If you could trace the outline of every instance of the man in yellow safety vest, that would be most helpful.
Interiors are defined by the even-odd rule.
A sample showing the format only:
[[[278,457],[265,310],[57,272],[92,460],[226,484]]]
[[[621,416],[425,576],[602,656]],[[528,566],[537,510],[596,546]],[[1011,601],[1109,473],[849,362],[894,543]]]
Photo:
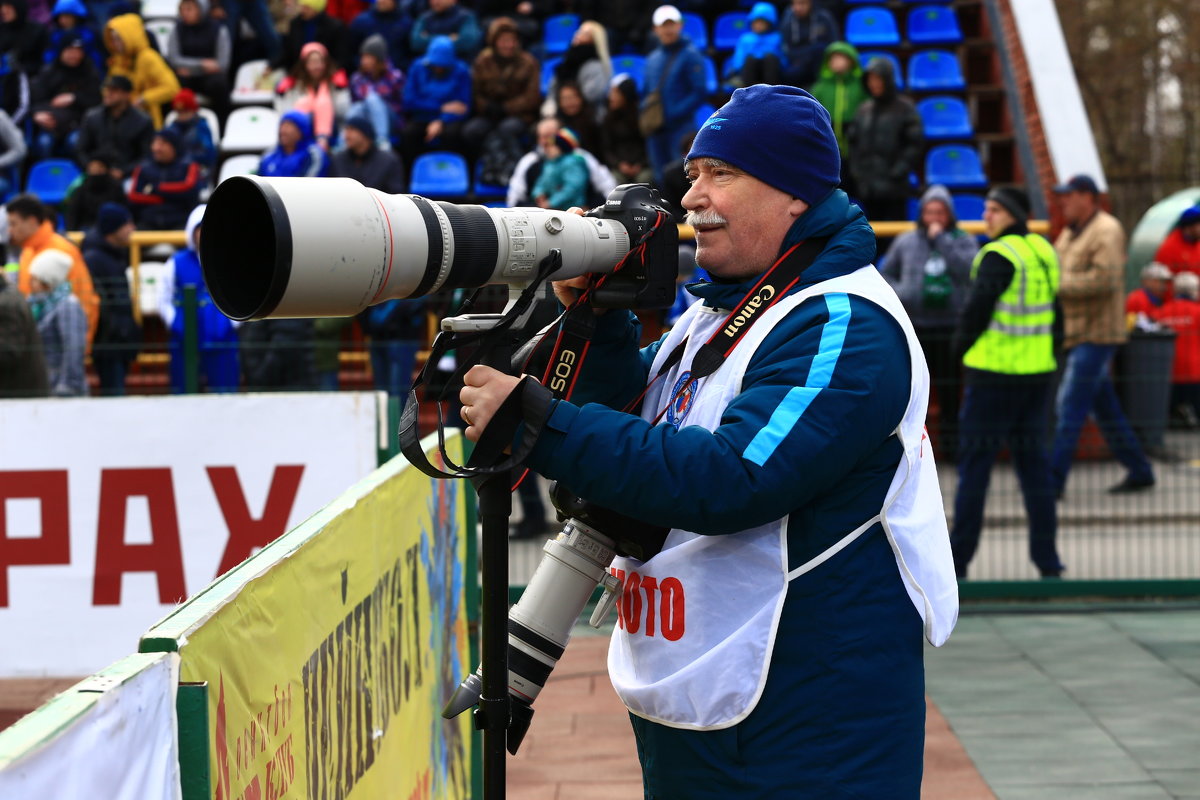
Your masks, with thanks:
[[[1052,245],[1039,235],[1029,233],[1026,223],[1031,208],[1025,191],[1005,187],[991,190],[985,202],[984,218],[991,241],[978,252],[972,267],[972,288],[955,335],[965,372],[965,392],[962,405],[957,488],[951,541],[957,574],[962,579],[978,546],[991,467],[1002,446],[1009,446],[1029,521],[1031,559],[1044,579],[1060,577],[1064,569],[1056,549],[1056,508],[1045,431],[1056,361],[1056,341],[1062,337],[1058,303],[1059,263]]]

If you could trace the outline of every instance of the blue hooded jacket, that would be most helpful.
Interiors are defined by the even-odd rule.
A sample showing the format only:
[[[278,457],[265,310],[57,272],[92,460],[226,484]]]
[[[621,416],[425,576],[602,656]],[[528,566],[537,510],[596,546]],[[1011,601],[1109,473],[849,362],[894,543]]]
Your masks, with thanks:
[[[105,56],[101,51],[96,33],[87,23],[89,12],[81,0],[58,0],[51,11],[52,23],[49,27],[49,45],[45,50],[43,58],[45,63],[50,63],[57,59],[62,49],[68,42],[78,39],[82,42],[86,54],[103,74],[105,70]],[[60,14],[70,14],[76,17],[76,25],[68,30],[59,26],[57,18]]]
[[[770,23],[772,29],[767,32],[759,33],[749,30],[740,36],[734,53],[725,64],[724,73],[726,77],[731,77],[739,73],[748,57],[761,59],[769,55],[774,55],[780,59],[782,69],[787,67],[786,54],[781,35],[778,30],[778,18],[776,8],[769,2],[758,2],[753,6],[747,22],[752,23],[756,20],[764,20]]]
[[[440,118],[445,123],[463,119],[465,115],[447,113],[440,110],[444,104],[456,100],[465,104],[469,113],[471,105],[471,76],[469,67],[455,56],[454,43],[447,36],[437,36],[430,43],[427,55],[413,63],[404,87],[403,104],[409,118],[426,123]]]
[[[616,411],[641,392],[660,342],[638,352],[639,329],[633,315],[610,312],[599,318],[575,402],[556,401],[526,465],[589,500],[651,524],[682,528],[704,535],[728,535],[786,516],[788,570],[806,563],[878,513],[903,452],[894,432],[906,408],[912,378],[906,342],[898,322],[876,304],[854,295],[828,294],[807,298],[774,327],[750,359],[739,394],[729,403],[716,430],[649,423],[636,415]],[[702,734],[717,749],[726,736],[739,763],[700,763],[688,742],[691,734],[634,718],[640,742],[652,742],[653,764],[646,772],[647,795],[722,798],[732,796],[917,798],[920,791],[924,719],[921,619],[906,592],[883,527],[877,522],[847,547],[788,584],[766,685],[754,711],[736,727]],[[875,253],[875,238],[861,211],[839,189],[797,218],[781,249],[807,238],[827,238],[823,252],[802,274],[794,292],[869,265]],[[741,283],[699,283],[687,287],[710,307],[733,308],[757,278]],[[748,457],[749,444],[770,427],[771,452]],[[808,405],[793,403],[802,394]]]
[[[280,122],[292,122],[301,131],[301,136],[292,153],[285,153],[278,144],[262,156],[257,174],[267,177],[324,177],[327,173],[327,158],[324,152],[316,143],[313,135],[311,118],[304,112],[293,110],[282,115]]]

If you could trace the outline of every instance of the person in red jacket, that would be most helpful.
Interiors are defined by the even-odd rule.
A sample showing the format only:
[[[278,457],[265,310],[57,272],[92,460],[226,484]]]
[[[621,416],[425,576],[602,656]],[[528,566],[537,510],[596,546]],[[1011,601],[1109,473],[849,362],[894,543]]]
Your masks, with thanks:
[[[1175,273],[1186,271],[1200,274],[1200,205],[1195,205],[1183,211],[1175,227],[1160,246],[1153,260],[1166,265]]]
[[[1170,295],[1171,270],[1161,263],[1153,262],[1143,267],[1140,275],[1141,285],[1127,296],[1125,308],[1127,314],[1136,314],[1141,313],[1152,318]]]
[[[1174,298],[1164,303],[1154,316],[1157,321],[1172,328],[1176,333],[1175,354],[1172,372],[1172,387],[1171,406],[1191,427],[1200,424],[1200,299],[1200,276],[1189,272],[1181,272],[1174,277],[1173,284]]]

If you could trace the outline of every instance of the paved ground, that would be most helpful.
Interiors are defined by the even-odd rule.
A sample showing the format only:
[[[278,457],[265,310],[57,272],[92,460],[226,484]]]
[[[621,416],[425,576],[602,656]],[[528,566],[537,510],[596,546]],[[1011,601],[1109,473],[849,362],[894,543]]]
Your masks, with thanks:
[[[929,706],[923,800],[1144,800],[1200,799],[1200,611],[1192,605],[1128,611],[1073,611],[1069,613],[967,614],[945,648],[927,650]],[[625,713],[604,675],[604,638],[576,636],[537,703],[537,715],[521,752],[509,765],[509,796],[514,800],[636,800],[641,797],[634,744]]]

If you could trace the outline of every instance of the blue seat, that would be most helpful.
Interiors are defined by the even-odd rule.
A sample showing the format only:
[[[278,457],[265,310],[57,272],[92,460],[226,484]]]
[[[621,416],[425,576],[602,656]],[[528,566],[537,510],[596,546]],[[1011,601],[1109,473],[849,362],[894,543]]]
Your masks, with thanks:
[[[484,183],[481,178],[483,163],[481,159],[477,164],[474,176],[473,194],[476,203],[487,205],[491,201],[499,201],[499,206],[502,207],[507,196],[507,186]]]
[[[929,50],[916,53],[910,58],[908,65],[908,86],[911,91],[962,91],[967,87],[957,57],[949,51]]]
[[[50,205],[57,205],[65,200],[68,188],[80,174],[80,169],[73,161],[65,159],[48,159],[37,163],[33,166],[27,179],[26,191],[35,195],[44,203]]]
[[[568,13],[549,16],[545,19],[543,30],[543,45],[546,55],[562,53],[566,51],[575,32],[580,27],[580,20],[579,15]]]
[[[705,56],[703,58],[705,73],[705,89],[708,94],[713,94],[720,88],[720,82],[718,72],[715,64],[712,59]]]
[[[920,214],[920,199],[915,197],[909,197],[906,202],[906,220],[913,221],[917,220]]]
[[[951,190],[960,189],[985,189],[989,185],[978,155],[973,147],[965,145],[941,145],[931,149],[926,157],[925,179],[927,184],[939,183]]]
[[[963,38],[953,7],[942,5],[923,5],[911,9],[908,14],[906,28],[909,41],[915,46],[942,44],[956,44],[962,42]]]
[[[948,96],[935,96],[921,100],[916,106],[922,120],[925,137],[931,140],[972,139],[974,132],[965,103],[959,98]]]
[[[701,53],[708,48],[708,35],[706,22],[702,16],[694,13],[683,13],[683,28],[682,32]]]
[[[410,193],[432,197],[465,197],[470,191],[470,178],[466,159],[458,153],[443,151],[433,151],[422,154],[414,161],[410,186]]]
[[[952,195],[955,216],[960,220],[982,220],[985,202],[984,197],[974,194],[961,193]]]
[[[638,88],[639,96],[643,93],[645,73],[645,57],[631,54],[616,55],[611,58],[613,74],[627,73],[632,77]]]
[[[873,58],[884,58],[892,63],[897,89],[904,89],[904,74],[899,59],[893,54],[882,51],[864,51],[860,53],[860,63],[864,70]]]
[[[846,17],[845,39],[857,47],[866,46],[881,47],[896,46],[900,44],[901,40],[895,17],[887,8],[875,6],[867,6],[851,10]]]
[[[542,63],[541,70],[541,94],[544,96],[549,93],[551,83],[554,77],[555,69],[562,60],[562,57],[546,58]]]
[[[735,50],[740,36],[749,30],[748,17],[748,12],[731,11],[721,15],[715,21],[713,32],[713,45],[716,50],[722,52]]]
[[[693,118],[693,124],[697,131],[701,129],[710,116],[715,113],[716,109],[713,105],[706,103],[698,107]]]

